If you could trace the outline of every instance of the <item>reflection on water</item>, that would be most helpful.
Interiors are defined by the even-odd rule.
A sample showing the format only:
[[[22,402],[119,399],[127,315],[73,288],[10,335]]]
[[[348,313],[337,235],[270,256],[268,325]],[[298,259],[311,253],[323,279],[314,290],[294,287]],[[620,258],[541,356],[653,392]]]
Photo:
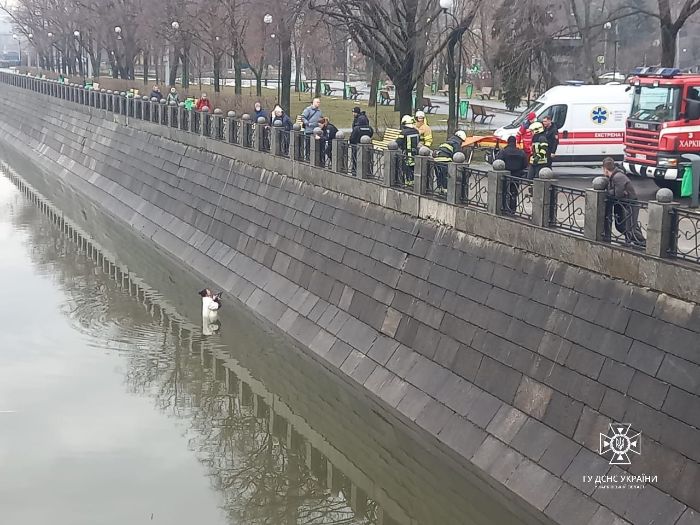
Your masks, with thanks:
[[[355,394],[333,385],[333,378],[314,364],[294,367],[290,356],[236,355],[229,343],[238,337],[223,326],[221,334],[183,318],[155,291],[105,258],[94,245],[59,219],[42,213],[4,178],[0,176],[0,287],[13,299],[0,302],[0,472],[0,515],[12,518],[6,523],[215,523],[267,524],[518,523],[512,514],[483,497],[478,489],[403,433],[392,420]],[[266,386],[238,362],[245,359],[266,378]],[[308,425],[309,413],[325,428],[326,437]],[[285,400],[269,391],[286,391]],[[313,369],[313,381],[303,377]],[[297,410],[287,404],[295,398]]]

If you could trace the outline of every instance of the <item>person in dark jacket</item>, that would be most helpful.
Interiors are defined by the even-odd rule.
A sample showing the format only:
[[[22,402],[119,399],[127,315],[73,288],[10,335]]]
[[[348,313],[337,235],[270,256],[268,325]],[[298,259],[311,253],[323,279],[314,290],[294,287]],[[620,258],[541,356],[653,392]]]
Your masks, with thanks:
[[[356,115],[353,121],[353,127],[349,141],[350,147],[351,172],[353,176],[356,176],[357,168],[357,146],[360,142],[360,139],[364,136],[372,137],[374,132],[373,128],[371,127],[369,119],[364,111],[361,111],[359,107],[356,106],[357,112],[353,111]]]
[[[613,203],[610,212],[606,218],[606,227],[609,233],[612,226],[613,220],[618,231],[623,234],[627,243],[640,247],[646,246],[646,240],[641,229],[638,218],[639,208],[632,201],[637,201],[637,194],[630,179],[621,168],[617,166],[612,158],[608,157],[603,160],[603,173],[608,179],[608,187],[607,192],[608,196],[613,198]]]
[[[530,165],[527,178],[531,180],[538,177],[540,170],[546,166],[549,161],[548,150],[548,144],[543,124],[539,122],[535,122],[529,127],[532,134],[531,154],[530,159]]]
[[[419,131],[415,127],[415,122],[412,116],[406,115],[401,118],[402,131],[397,141],[400,150],[404,153],[404,184],[409,187],[413,187],[414,181],[415,157],[418,153],[418,146],[420,139]]]
[[[159,103],[163,96],[158,86],[154,85],[150,94],[150,99],[156,98]]]
[[[333,125],[327,117],[322,117],[319,121],[319,125],[322,131],[322,134],[320,138],[323,142],[322,150],[324,157],[327,161],[330,161],[332,157],[333,138],[334,140],[339,129],[334,125]]]
[[[517,136],[510,136],[507,140],[507,146],[497,154],[496,159],[504,161],[506,170],[509,171],[512,177],[523,178],[526,176],[528,164],[527,156],[523,150],[517,147]],[[516,212],[519,187],[518,182],[510,180],[503,193],[502,208],[504,213],[512,215]]]
[[[264,109],[260,101],[256,101],[254,105],[254,122],[257,122],[259,117],[263,117],[267,120],[268,119],[268,115],[266,111]]]
[[[353,119],[352,126],[350,127],[354,128],[356,124],[358,117],[363,113],[360,107],[359,106],[355,106],[352,111],[353,111]]]
[[[278,104],[272,112],[271,120],[271,124],[274,125],[274,122],[279,121],[282,123],[281,129],[282,131],[280,141],[280,147],[283,155],[289,155],[290,133],[293,128],[293,123],[291,119]]]
[[[547,167],[551,168],[553,159],[555,157],[559,142],[558,129],[556,125],[553,122],[551,116],[546,116],[541,120],[545,131],[545,136],[548,144],[547,159]]]
[[[436,192],[446,194],[447,188],[448,165],[453,161],[454,154],[462,151],[462,143],[467,139],[465,131],[459,130],[444,143],[439,146],[434,155],[434,166],[436,181]]]

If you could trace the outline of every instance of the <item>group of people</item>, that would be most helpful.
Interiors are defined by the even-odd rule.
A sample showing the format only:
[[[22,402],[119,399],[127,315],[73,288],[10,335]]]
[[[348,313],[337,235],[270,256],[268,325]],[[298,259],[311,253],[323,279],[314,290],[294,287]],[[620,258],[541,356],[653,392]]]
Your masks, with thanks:
[[[525,121],[520,126],[516,135],[508,138],[506,147],[498,152],[496,158],[505,162],[506,168],[514,177],[530,179],[531,180],[538,177],[541,170],[546,167],[551,168],[559,144],[558,129],[550,116],[544,116],[541,121],[537,121],[535,113],[531,112],[527,116]]]
[[[211,102],[206,93],[202,93],[199,99],[195,99],[194,97],[186,97],[183,102],[186,109],[194,109],[201,112],[205,108],[212,113],[213,109]],[[149,97],[151,99],[155,99],[159,102],[164,98],[169,106],[173,104],[177,105],[181,102],[180,97],[175,87],[171,87],[166,97],[164,97],[160,89],[158,85],[154,85]]]

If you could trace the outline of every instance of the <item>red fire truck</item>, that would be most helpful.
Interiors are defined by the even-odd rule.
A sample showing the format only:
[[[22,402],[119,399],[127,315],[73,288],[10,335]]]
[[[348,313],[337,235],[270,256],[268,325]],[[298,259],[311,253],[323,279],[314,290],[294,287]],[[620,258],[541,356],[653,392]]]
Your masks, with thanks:
[[[659,187],[666,187],[675,191],[679,190],[685,167],[690,163],[682,158],[684,153],[700,153],[700,75],[687,75],[674,68],[653,68],[645,67],[635,69],[630,80],[630,88],[634,93],[631,111],[626,123],[624,167],[630,173],[637,175],[653,178]]]

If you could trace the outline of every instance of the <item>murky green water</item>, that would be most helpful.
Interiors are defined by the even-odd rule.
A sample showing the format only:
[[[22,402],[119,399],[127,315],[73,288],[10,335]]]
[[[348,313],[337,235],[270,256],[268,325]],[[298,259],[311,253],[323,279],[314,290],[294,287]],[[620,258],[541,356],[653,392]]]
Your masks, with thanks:
[[[204,336],[196,315],[200,299],[193,293],[196,280],[187,283],[178,297],[147,287],[148,275],[175,283],[166,262],[131,269],[134,275],[118,274],[92,248],[82,249],[0,174],[0,491],[0,523],[9,525],[56,524],[279,524],[374,523],[497,524],[520,523],[524,514],[507,510],[504,501],[436,447],[434,442],[387,411],[363,393],[229,306],[222,313],[220,331]],[[187,304],[190,319],[169,304]]]

